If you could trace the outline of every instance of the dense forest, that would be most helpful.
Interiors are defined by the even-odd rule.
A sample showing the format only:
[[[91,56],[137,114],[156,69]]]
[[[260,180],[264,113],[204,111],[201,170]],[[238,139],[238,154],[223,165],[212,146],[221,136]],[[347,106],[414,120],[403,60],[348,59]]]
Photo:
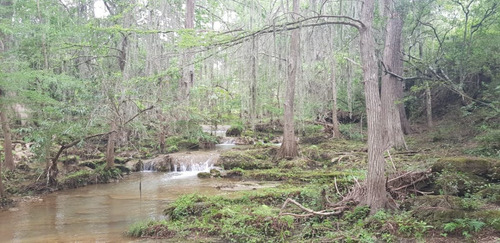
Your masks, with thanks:
[[[127,179],[127,174],[141,170],[147,159],[168,157],[170,164],[156,167],[158,171],[175,172],[172,161],[179,153],[196,155],[199,150],[214,150],[216,144],[232,142],[243,146],[221,151],[214,168],[200,173],[194,180],[280,181],[277,187],[235,193],[231,196],[188,194],[165,204],[164,219],[139,222],[131,227],[127,237],[171,238],[175,240],[258,242],[280,241],[367,242],[413,240],[439,242],[448,240],[494,242],[500,238],[500,4],[497,0],[249,0],[245,1],[187,0],[0,0],[0,112],[1,132],[0,195],[2,208],[13,208],[27,197],[94,184]],[[224,127],[227,137],[216,133]]]

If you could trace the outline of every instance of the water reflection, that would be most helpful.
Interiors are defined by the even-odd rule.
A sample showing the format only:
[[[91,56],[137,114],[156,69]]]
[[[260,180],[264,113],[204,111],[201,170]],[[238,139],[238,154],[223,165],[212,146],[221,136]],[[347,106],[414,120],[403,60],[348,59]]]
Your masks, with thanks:
[[[87,186],[87,187],[55,193],[45,196],[43,202],[33,202],[20,205],[17,212],[8,211],[0,212],[0,242],[11,242],[98,241],[131,241],[122,234],[131,224],[140,220],[146,220],[152,218],[161,218],[161,213],[167,202],[174,200],[181,195],[189,193],[197,193],[205,195],[211,195],[225,193],[214,188],[223,181],[217,180],[201,180],[197,178],[195,173],[186,174],[182,173],[162,173],[150,172],[148,173],[135,173],[119,183]],[[138,190],[141,183],[142,193]]]

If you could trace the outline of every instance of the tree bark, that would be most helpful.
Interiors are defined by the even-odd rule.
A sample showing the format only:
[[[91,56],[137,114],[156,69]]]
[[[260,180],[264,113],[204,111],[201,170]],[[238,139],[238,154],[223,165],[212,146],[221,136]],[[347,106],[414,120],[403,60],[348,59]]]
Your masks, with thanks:
[[[284,127],[283,142],[280,148],[279,153],[279,157],[291,159],[298,155],[298,150],[294,132],[294,105],[295,85],[297,74],[299,57],[300,39],[300,29],[294,29],[291,34],[290,45],[290,50],[288,74],[288,79],[286,92],[286,96],[284,106]],[[293,12],[292,17],[295,21],[299,13],[299,0],[293,0]]]
[[[183,68],[182,69],[182,75],[179,86],[180,90],[180,95],[179,100],[183,103],[187,104],[189,102],[190,90],[194,83],[194,66],[192,63],[193,55],[188,48],[188,50],[184,51],[182,61]],[[186,0],[185,29],[194,29],[194,16],[195,0]]]
[[[3,132],[4,137],[4,141],[5,161],[5,166],[7,170],[14,170],[15,167],[14,162],[12,150],[12,146],[11,133],[8,119],[6,115],[5,107],[4,105],[0,105],[0,120]],[[0,89],[0,93],[2,92]]]
[[[256,115],[257,111],[256,107],[257,99],[257,63],[258,47],[257,49],[258,42],[255,36],[253,39],[252,37],[252,44],[251,65],[252,66],[251,73],[251,79],[250,94],[251,98],[250,109],[250,115],[251,119],[252,131],[255,131]]]
[[[115,155],[114,151],[116,139],[116,136],[117,132],[112,132],[115,131],[116,131],[117,126],[116,125],[116,121],[113,119],[111,122],[111,133],[109,133],[108,138],[107,146],[106,159],[106,168],[108,168],[109,169],[114,167],[114,161]]]
[[[401,85],[399,80],[393,75],[387,73],[382,76],[381,89],[382,112],[386,121],[389,146],[393,147],[397,149],[403,149],[407,147],[404,139],[404,134],[402,129],[400,113],[398,105],[402,98],[397,96],[398,92],[398,85]],[[385,5],[388,21],[386,26],[385,37],[386,38],[383,59],[385,68],[395,74],[402,76],[403,72],[403,65],[401,49],[401,37],[403,25],[403,21],[400,15],[394,10],[391,1],[385,0]]]
[[[377,61],[375,51],[375,42],[373,32],[374,0],[365,0],[361,14],[361,22],[364,24],[359,28],[360,36],[360,51],[362,64],[364,88],[364,93],[366,102],[366,106],[368,130],[368,171],[366,183],[367,183],[367,194],[361,203],[368,205],[373,213],[385,207],[388,201],[385,188],[385,162],[383,154],[387,147],[387,138],[386,134],[385,121],[382,115],[381,102],[379,91]]]
[[[337,105],[337,91],[336,70],[336,65],[335,61],[332,61],[331,81],[332,83],[332,115],[333,133],[333,137],[337,138],[341,137],[341,135],[339,127],[339,123],[337,113],[338,108]]]
[[[425,83],[426,87],[425,91],[426,97],[426,109],[427,121],[427,125],[430,129],[431,128],[433,127],[432,108],[432,95],[430,86],[428,82]]]

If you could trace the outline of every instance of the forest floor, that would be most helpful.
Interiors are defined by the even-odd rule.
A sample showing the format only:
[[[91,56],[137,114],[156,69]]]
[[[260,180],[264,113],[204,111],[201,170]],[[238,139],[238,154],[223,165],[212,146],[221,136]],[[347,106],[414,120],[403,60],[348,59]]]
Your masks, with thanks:
[[[386,151],[388,189],[398,206],[398,210],[381,211],[369,216],[369,209],[352,204],[335,214],[334,202],[343,200],[356,185],[365,179],[367,164],[367,150],[365,142],[359,140],[331,139],[320,133],[300,138],[300,156],[292,160],[282,160],[275,158],[277,146],[256,145],[252,148],[234,149],[221,154],[218,164],[226,170],[220,175],[224,177],[239,178],[243,181],[281,181],[278,187],[240,193],[230,198],[187,195],[166,207],[165,212],[167,220],[140,222],[130,228],[129,235],[137,237],[166,238],[173,240],[188,239],[195,241],[273,242],[414,242],[418,241],[435,242],[499,242],[500,235],[500,161],[489,158],[474,157],[464,153],[469,145],[456,143],[437,137],[445,135],[423,132],[406,137],[410,151]],[[212,177],[220,176],[218,172],[212,172]]]

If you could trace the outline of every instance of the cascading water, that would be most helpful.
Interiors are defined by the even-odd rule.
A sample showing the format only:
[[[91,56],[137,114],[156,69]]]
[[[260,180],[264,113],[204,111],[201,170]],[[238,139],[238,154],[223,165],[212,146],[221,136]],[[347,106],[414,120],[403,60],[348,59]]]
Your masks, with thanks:
[[[197,151],[195,152],[187,152],[175,153],[166,155],[162,155],[157,157],[153,159],[143,161],[143,171],[146,172],[158,171],[163,172],[169,172],[191,174],[196,174],[200,172],[209,172],[217,160],[219,155],[217,152],[201,151]]]

